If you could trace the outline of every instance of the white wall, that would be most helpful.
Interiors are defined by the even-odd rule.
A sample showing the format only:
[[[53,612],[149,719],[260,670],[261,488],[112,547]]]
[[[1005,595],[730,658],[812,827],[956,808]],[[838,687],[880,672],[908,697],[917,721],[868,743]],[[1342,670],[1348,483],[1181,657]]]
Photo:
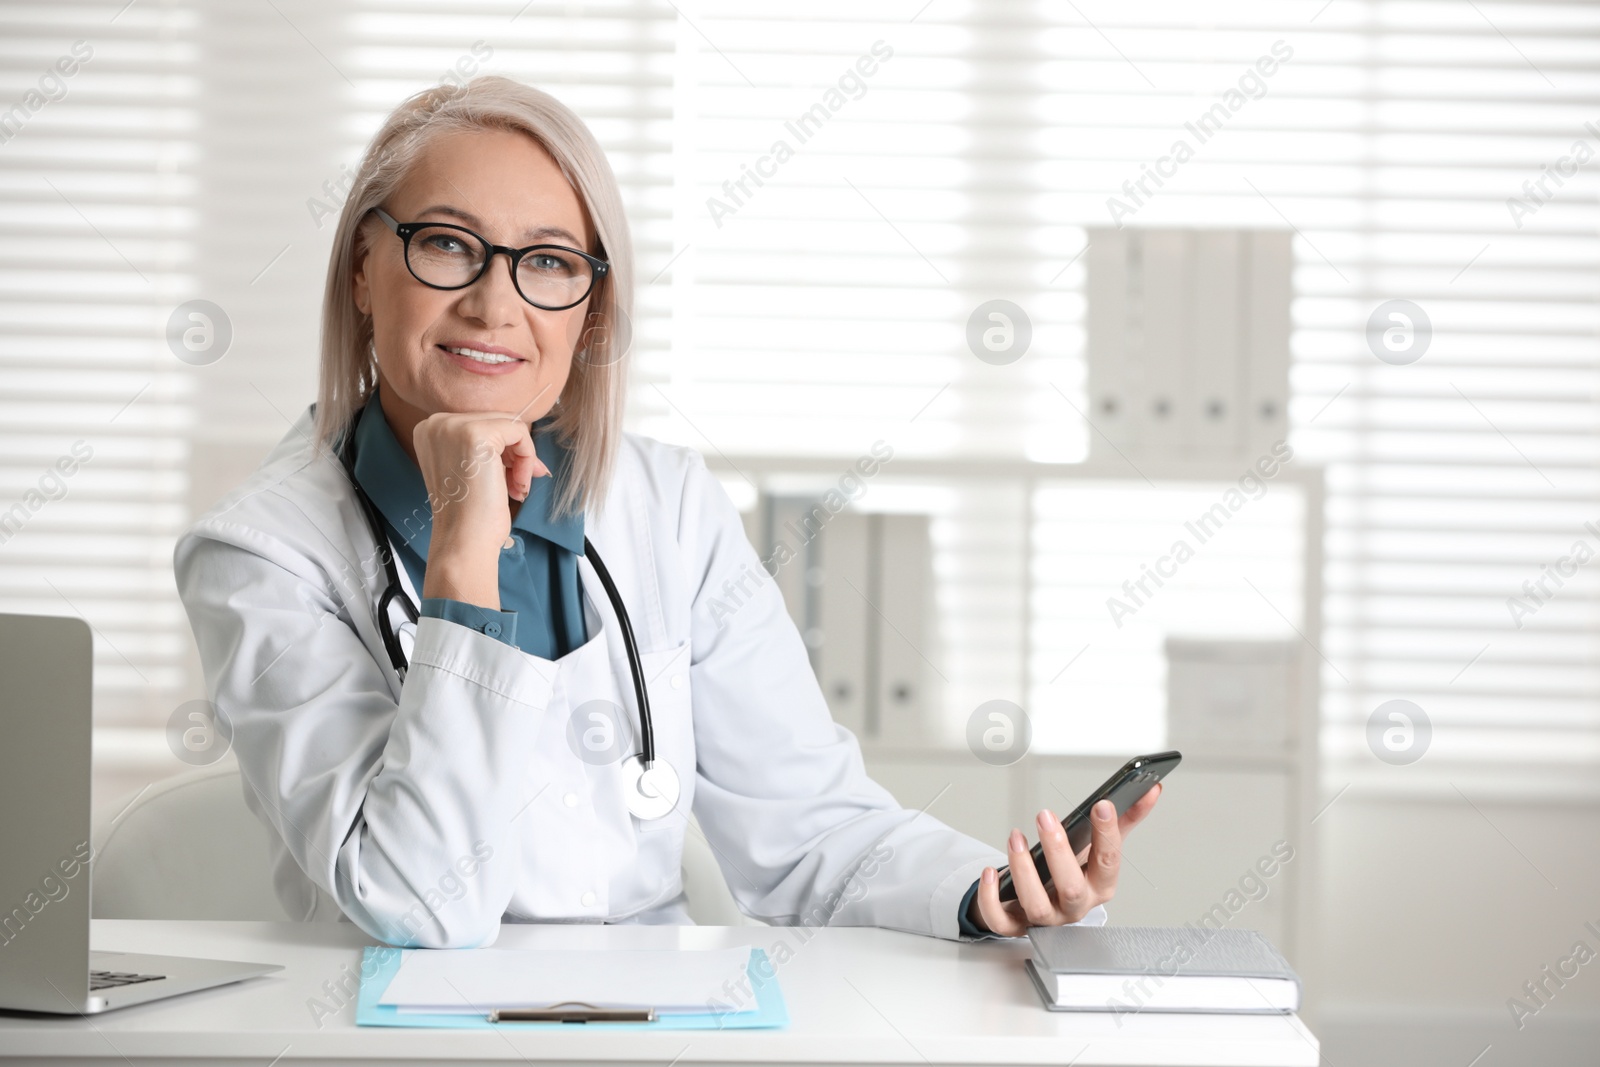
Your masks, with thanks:
[[[1586,921],[1600,928],[1600,812],[1592,805],[1521,804],[1455,800],[1340,798],[1318,821],[1321,834],[1318,968],[1309,976],[1318,1005],[1314,1024],[1332,1063],[1464,1066],[1489,1045],[1480,1065],[1600,1063],[1600,956],[1588,964],[1519,1030],[1505,1004],[1547,965],[1554,967],[1580,939],[1600,954],[1600,937],[1583,928]]]

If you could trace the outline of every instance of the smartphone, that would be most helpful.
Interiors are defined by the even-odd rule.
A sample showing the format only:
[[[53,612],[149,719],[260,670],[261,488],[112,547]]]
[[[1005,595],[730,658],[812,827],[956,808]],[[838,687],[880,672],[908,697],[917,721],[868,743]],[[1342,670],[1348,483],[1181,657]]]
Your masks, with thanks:
[[[1110,799],[1118,816],[1124,813],[1177,766],[1183,757],[1179,751],[1169,751],[1132,758],[1061,821],[1072,850],[1076,855],[1091,843],[1090,811],[1103,798]],[[1041,843],[1035,843],[1030,854],[1043,885],[1047,888],[1053,883]],[[1014,900],[1017,894],[1008,867],[1000,869],[998,890],[1000,901]]]

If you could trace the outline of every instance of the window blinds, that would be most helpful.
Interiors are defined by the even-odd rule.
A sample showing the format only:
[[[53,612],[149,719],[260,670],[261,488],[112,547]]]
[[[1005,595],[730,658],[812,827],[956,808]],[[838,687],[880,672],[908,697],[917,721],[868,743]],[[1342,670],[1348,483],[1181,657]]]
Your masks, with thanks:
[[[94,628],[97,723],[107,727],[157,725],[184,698],[187,626],[173,590],[170,556],[173,539],[184,523],[193,382],[165,343],[166,317],[192,285],[195,215],[196,14],[190,5],[38,4],[0,7],[0,328],[0,600],[6,611],[82,615]]]

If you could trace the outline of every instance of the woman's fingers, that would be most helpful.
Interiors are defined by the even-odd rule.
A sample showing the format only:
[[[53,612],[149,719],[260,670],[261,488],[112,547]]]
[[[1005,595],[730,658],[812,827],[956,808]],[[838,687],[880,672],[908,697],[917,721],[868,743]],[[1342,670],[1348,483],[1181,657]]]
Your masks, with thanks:
[[[488,595],[489,578],[498,573],[498,559],[512,522],[507,497],[524,498],[536,472],[544,468],[535,452],[528,425],[510,417],[507,412],[443,413],[435,413],[418,423],[412,439],[427,491],[433,519],[432,545],[441,557],[430,551],[429,572],[439,569],[461,573],[450,582],[475,588],[480,605]]]
[[[1053,906],[1055,922],[1075,921],[1092,907],[1092,901],[1085,903],[1089,890],[1078,859],[1058,818],[1048,809],[1043,809],[1037,817],[1041,842],[1050,873],[1055,900]]]
[[[1014,937],[1025,933],[1028,925],[1025,920],[1019,919],[999,898],[998,892],[999,878],[994,868],[985,868],[981,876],[977,898],[979,916],[986,930],[1001,936]]]
[[[1096,804],[1091,813],[1091,846],[1084,878],[1095,903],[1103,903],[1113,898],[1119,874],[1122,837],[1112,801],[1103,800]]]
[[[1090,812],[1091,843],[1076,856],[1058,819],[1047,808],[1037,816],[1041,847],[1052,885],[1046,889],[1036,868],[1026,838],[1014,828],[1007,842],[1009,869],[1017,900],[1008,905],[998,898],[998,874],[988,867],[980,877],[976,900],[977,914],[988,931],[1005,936],[1022,936],[1030,926],[1055,925],[1080,921],[1092,908],[1113,898],[1119,875],[1124,835],[1144,819],[1155,806],[1162,788],[1158,783],[1119,818],[1111,801],[1100,801]]]
[[[1013,829],[1008,840],[1008,863],[1018,905],[1031,925],[1048,925],[1055,921],[1056,908],[1048,890],[1044,886],[1034,863],[1027,840],[1019,830]]]
[[[534,478],[549,476],[550,470],[537,455],[528,425],[509,415],[493,415],[493,428],[502,435],[500,456],[504,465],[507,495],[519,500],[526,500]]]
[[[1118,823],[1121,834],[1125,836],[1131,829],[1137,825],[1152,811],[1163,788],[1162,784],[1157,783],[1148,791],[1139,800],[1120,816]]]
[[[532,480],[537,477],[544,477],[550,474],[548,467],[538,458],[531,438],[525,431],[521,437],[512,441],[500,454],[505,464],[508,495],[520,500],[525,500],[531,489]]]
[[[528,425],[504,412],[440,413],[419,422],[414,438],[420,466],[430,491],[453,501],[463,494],[449,491],[451,485],[473,486],[490,484],[482,481],[488,471],[500,471],[506,494],[522,500],[534,477],[548,476],[549,470],[536,454]]]

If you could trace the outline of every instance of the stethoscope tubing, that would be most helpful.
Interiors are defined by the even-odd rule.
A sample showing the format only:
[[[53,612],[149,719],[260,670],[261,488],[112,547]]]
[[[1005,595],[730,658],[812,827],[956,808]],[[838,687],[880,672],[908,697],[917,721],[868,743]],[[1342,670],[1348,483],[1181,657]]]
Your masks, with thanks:
[[[630,672],[638,706],[641,725],[641,761],[647,770],[655,763],[653,725],[641,662],[630,620],[620,595],[607,569],[589,538],[584,536],[585,555],[593,566],[604,588],[616,614],[630,668]]]
[[[341,447],[340,458],[377,547],[378,554],[385,570],[386,586],[378,601],[377,611],[380,634],[392,664],[403,684],[409,663],[391,619],[389,607],[398,599],[410,622],[416,624],[419,617],[418,606],[413,603],[401,584],[396,561],[376,507],[355,478],[352,452],[354,436],[352,428]],[[641,761],[645,769],[653,768],[655,760],[653,724],[641,661],[629,615],[615,583],[589,538],[584,536],[585,557],[592,563],[616,615],[629,664],[632,683],[638,706],[641,730]]]

